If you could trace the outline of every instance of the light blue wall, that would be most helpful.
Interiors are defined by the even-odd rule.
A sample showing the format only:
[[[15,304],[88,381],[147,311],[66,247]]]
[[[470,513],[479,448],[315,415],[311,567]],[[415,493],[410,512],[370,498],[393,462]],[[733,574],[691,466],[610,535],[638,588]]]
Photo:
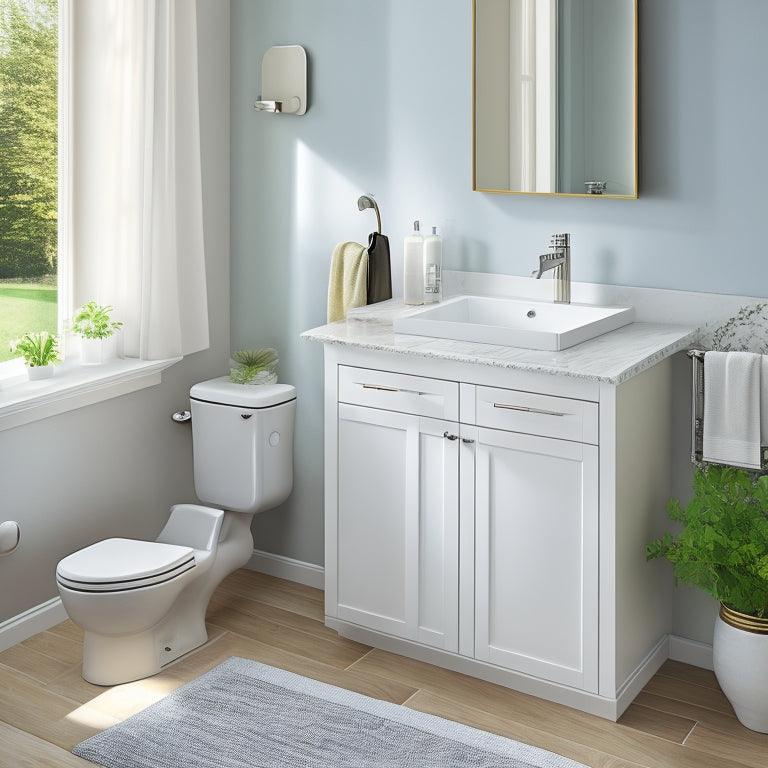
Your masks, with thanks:
[[[232,0],[232,347],[272,344],[281,351],[281,378],[299,387],[295,492],[287,504],[255,521],[256,547],[310,562],[322,563],[322,350],[298,338],[301,331],[324,323],[328,268],[333,245],[349,238],[363,241],[375,221],[372,212],[357,212],[356,201],[360,193],[375,193],[392,246],[394,289],[401,293],[401,242],[416,217],[426,226],[437,225],[445,238],[445,268],[527,275],[555,230],[573,233],[573,280],[762,296],[768,295],[764,225],[768,212],[768,103],[765,98],[764,34],[768,26],[768,3],[763,0],[640,0],[640,197],[637,201],[480,194],[471,191],[471,4],[469,0],[323,0]],[[304,44],[310,60],[310,108],[303,118],[255,113],[251,104],[259,96],[261,56],[270,45]]]

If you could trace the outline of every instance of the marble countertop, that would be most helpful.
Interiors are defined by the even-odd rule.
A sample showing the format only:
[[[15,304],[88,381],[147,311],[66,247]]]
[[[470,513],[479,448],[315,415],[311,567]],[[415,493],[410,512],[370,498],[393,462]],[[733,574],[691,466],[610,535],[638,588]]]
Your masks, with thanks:
[[[392,326],[395,317],[420,309],[406,306],[398,298],[351,310],[346,320],[314,328],[303,333],[302,338],[321,342],[365,349],[556,375],[565,375],[617,385],[676,353],[694,346],[701,330],[691,325],[636,322],[559,352],[543,351],[395,333]]]

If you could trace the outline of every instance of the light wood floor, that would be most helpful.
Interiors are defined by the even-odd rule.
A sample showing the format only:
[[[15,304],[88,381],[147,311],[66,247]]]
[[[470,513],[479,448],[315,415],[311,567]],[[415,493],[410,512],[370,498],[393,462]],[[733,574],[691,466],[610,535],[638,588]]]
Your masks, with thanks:
[[[82,632],[70,622],[64,622],[0,654],[0,764],[3,768],[92,766],[69,753],[74,744],[136,712],[233,655],[250,658],[306,676],[460,722],[556,752],[596,768],[766,768],[768,764],[768,737],[742,728],[709,671],[668,661],[617,723],[346,640],[324,626],[322,591],[242,569],[226,579],[214,596],[208,613],[210,642],[151,679],[105,689],[85,683],[80,676]]]

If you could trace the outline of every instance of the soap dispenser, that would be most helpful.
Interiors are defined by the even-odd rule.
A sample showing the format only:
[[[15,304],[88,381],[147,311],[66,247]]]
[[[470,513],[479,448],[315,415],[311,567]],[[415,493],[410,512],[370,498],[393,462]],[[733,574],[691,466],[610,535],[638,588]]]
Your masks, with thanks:
[[[412,234],[404,239],[404,303],[411,305],[420,305],[424,303],[424,239],[420,232],[420,225],[418,219],[414,224],[414,230]]]
[[[437,233],[437,228],[432,226],[432,234],[424,238],[424,303],[430,303],[439,302],[442,298],[441,274],[442,270],[442,239]]]

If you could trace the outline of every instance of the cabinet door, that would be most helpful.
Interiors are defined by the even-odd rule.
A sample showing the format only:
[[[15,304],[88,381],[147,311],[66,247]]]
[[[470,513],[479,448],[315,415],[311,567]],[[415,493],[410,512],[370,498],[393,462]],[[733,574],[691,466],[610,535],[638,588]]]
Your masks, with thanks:
[[[339,403],[338,428],[338,584],[337,589],[338,617],[365,627],[448,650],[458,650],[458,440],[445,437],[459,433],[455,423],[413,415]]]
[[[591,691],[597,691],[598,450],[596,446],[555,439],[480,428],[476,445],[475,656],[479,659],[545,679]]]

